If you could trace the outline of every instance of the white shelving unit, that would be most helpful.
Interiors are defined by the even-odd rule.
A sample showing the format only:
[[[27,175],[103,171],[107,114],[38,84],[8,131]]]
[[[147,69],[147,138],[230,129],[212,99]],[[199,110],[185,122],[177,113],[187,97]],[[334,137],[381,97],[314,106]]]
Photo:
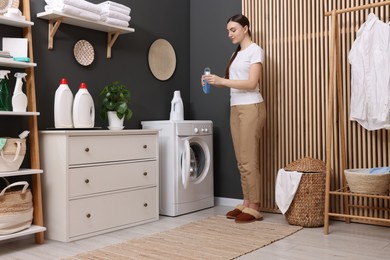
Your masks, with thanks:
[[[0,115],[5,116],[27,116],[40,115],[40,113],[38,112],[21,112],[5,111],[0,111]],[[0,61],[0,65],[2,64]]]
[[[6,240],[23,236],[30,235],[46,231],[46,228],[44,227],[33,225],[31,227],[25,230],[15,233],[7,235],[1,235],[0,237],[0,241],[2,241]]]
[[[17,20],[3,16],[0,16],[0,24],[2,24],[11,26],[16,27],[23,28],[31,26],[35,25],[34,24],[33,22],[25,20]]]
[[[38,174],[43,173],[43,170],[35,169],[22,169],[22,168],[17,171],[5,172],[0,172],[0,177],[5,177],[16,176],[25,175]]]
[[[24,68],[35,67],[37,65],[36,63],[26,62],[15,61],[11,58],[4,58],[0,57],[0,62],[1,66],[17,68]]]
[[[31,189],[33,194],[34,222],[30,228],[22,231],[7,235],[0,235],[0,241],[2,241],[28,235],[35,234],[35,242],[38,244],[42,244],[44,240],[44,236],[43,232],[47,229],[43,225],[42,199],[40,175],[44,171],[40,169],[38,134],[37,117],[40,113],[36,111],[34,72],[35,63],[31,62],[29,63],[13,61],[12,59],[0,58],[0,66],[12,68],[25,68],[27,75],[26,84],[28,99],[28,109],[31,111],[24,112],[0,111],[0,116],[25,116],[29,117],[29,129],[30,133],[29,138],[31,165],[31,169],[19,169],[18,171],[4,172],[0,172],[0,177],[24,176],[31,175],[32,181]],[[31,59],[33,58],[31,27],[34,24],[28,20],[30,20],[30,0],[23,0],[23,15],[26,17],[26,21],[18,20],[0,16],[0,24],[21,28],[23,28],[23,36],[28,39],[28,52]]]
[[[45,19],[49,21],[49,29],[48,49],[53,49],[54,38],[55,34],[61,23],[63,23],[71,25],[90,29],[105,32],[107,32],[107,58],[111,58],[111,49],[119,35],[129,33],[135,32],[135,29],[130,27],[122,27],[108,24],[104,22],[98,21],[93,21],[74,16],[53,10],[36,14],[39,19],[40,18]]]

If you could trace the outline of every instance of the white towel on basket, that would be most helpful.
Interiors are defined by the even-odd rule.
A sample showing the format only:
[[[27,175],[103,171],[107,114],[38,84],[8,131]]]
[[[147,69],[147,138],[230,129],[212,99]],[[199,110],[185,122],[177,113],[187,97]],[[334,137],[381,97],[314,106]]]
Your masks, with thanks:
[[[277,174],[275,194],[275,201],[279,208],[282,214],[285,214],[294,198],[296,192],[299,186],[300,181],[302,174],[301,172],[293,171],[285,171],[284,169],[280,169]]]

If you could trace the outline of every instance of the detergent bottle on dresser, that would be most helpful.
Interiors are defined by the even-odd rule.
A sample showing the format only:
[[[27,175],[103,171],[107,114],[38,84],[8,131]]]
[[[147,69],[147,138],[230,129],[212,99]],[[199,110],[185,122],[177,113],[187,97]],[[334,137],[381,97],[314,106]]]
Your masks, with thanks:
[[[26,94],[22,92],[23,80],[26,81],[25,76],[28,74],[19,72],[14,75],[16,78],[16,82],[12,98],[12,107],[14,112],[26,112],[28,102]]]
[[[75,128],[93,128],[95,120],[95,113],[94,102],[89,92],[88,92],[86,83],[81,83],[78,91],[76,94],[73,105],[73,123]]]
[[[180,91],[174,91],[174,96],[171,102],[170,120],[177,121],[184,120],[184,110],[183,103],[181,98]]]
[[[73,94],[68,85],[67,78],[61,78],[60,84],[55,93],[54,106],[54,120],[55,128],[73,128],[72,110],[73,108]]]
[[[11,72],[7,70],[0,70],[0,111],[10,111],[10,98],[8,90],[7,81],[8,77],[7,74]]]

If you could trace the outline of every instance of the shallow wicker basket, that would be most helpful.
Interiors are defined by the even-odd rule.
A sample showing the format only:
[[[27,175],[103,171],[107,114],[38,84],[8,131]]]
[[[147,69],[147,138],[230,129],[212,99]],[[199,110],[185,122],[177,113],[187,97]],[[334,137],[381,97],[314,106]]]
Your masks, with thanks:
[[[323,161],[307,157],[302,159],[301,159],[294,162],[285,167],[285,170],[290,171],[298,171],[303,173],[297,190],[288,210],[285,214],[286,219],[289,224],[305,227],[319,227],[324,225],[325,188],[326,178],[326,165]]]
[[[351,192],[369,194],[388,195],[389,191],[390,179],[390,173],[384,173],[378,174],[380,173],[370,174],[369,171],[371,169],[345,169],[344,172],[349,188]]]

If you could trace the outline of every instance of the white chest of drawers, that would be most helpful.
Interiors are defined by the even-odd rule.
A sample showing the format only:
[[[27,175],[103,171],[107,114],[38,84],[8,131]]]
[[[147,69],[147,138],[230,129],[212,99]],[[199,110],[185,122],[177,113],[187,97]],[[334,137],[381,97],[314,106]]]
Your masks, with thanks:
[[[67,242],[148,222],[158,220],[158,193],[159,164],[158,145],[158,131],[136,130],[111,131],[107,130],[65,131],[55,130],[51,131],[40,131],[40,143],[42,167],[45,173],[42,177],[44,213],[44,221],[47,228],[46,236],[50,239]]]

